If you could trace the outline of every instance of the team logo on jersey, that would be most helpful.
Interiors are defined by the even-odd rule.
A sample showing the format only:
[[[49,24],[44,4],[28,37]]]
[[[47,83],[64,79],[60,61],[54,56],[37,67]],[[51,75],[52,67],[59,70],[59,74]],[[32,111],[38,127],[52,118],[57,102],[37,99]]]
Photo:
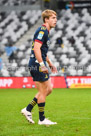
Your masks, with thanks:
[[[50,45],[50,41],[48,39],[47,43],[48,47]]]
[[[46,73],[45,78],[48,78],[48,75]]]
[[[42,26],[41,29],[42,30],[46,30],[46,27]]]
[[[37,38],[41,40],[44,34],[44,32],[42,31],[40,31]]]

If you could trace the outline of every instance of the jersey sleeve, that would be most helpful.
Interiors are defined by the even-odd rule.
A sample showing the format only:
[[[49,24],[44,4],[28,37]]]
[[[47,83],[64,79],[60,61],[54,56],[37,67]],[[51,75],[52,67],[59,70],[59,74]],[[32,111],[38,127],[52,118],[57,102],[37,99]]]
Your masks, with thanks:
[[[40,43],[43,44],[44,40],[45,42],[46,36],[46,31],[40,30],[36,36],[35,41]]]

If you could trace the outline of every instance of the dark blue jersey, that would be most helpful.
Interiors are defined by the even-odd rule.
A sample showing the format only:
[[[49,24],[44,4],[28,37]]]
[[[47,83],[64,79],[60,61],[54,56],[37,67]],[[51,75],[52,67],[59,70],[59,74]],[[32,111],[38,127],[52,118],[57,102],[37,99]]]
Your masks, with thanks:
[[[42,44],[41,48],[41,52],[43,61],[46,61],[47,51],[48,53],[48,48],[50,43],[49,38],[49,33],[46,27],[46,26],[43,25],[37,29],[34,35],[33,41],[32,44],[31,57],[37,59],[35,58],[34,49],[34,45],[35,41],[41,43]]]

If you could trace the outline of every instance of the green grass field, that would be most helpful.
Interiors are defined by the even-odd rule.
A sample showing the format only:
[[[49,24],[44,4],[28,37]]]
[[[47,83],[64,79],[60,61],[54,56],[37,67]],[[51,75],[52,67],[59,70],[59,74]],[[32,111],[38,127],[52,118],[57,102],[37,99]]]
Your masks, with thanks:
[[[35,124],[33,125],[28,123],[24,116],[22,116],[20,112],[22,108],[26,107],[28,103],[32,100],[37,91],[36,89],[0,89],[0,136],[91,136],[91,89],[54,89],[52,94],[51,95],[47,97],[46,101],[45,114],[47,118],[48,116],[50,120],[55,121],[59,124],[56,125],[47,127],[48,126],[41,126],[37,124],[38,120],[38,109],[37,105],[33,110],[33,118],[35,122]]]

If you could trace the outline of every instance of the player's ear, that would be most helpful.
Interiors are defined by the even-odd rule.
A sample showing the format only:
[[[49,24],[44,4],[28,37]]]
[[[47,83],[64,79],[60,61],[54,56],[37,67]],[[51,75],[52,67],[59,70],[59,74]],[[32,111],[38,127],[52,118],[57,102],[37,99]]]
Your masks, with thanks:
[[[45,18],[45,22],[48,22],[49,19],[47,18]]]

